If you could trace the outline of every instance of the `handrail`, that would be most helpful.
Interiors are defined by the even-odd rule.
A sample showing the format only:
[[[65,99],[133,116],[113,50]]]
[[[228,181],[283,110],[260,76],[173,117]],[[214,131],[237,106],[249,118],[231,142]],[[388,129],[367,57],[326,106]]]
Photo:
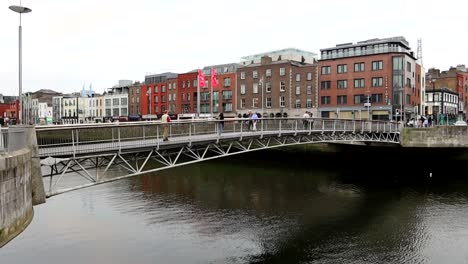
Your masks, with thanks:
[[[374,133],[382,131],[382,126],[389,126],[388,130],[398,132],[398,123],[386,121],[377,121],[342,119],[316,118],[258,118],[256,126],[251,123],[252,119],[244,118],[233,118],[221,120],[202,120],[176,121],[165,124],[156,121],[148,122],[125,122],[91,125],[40,126],[36,127],[36,136],[39,149],[47,149],[47,153],[56,154],[70,153],[74,156],[82,153],[115,150],[122,151],[129,148],[148,147],[153,146],[158,149],[174,142],[181,144],[186,144],[190,146],[198,141],[214,140],[218,141],[228,139],[243,140],[244,137],[258,136],[260,138],[271,135],[279,136],[288,135],[310,135],[314,132],[324,134],[324,133],[341,134],[348,132],[352,134],[359,133]],[[224,130],[222,135],[218,135],[218,122],[224,122]],[[170,142],[162,142],[163,132],[168,130]],[[169,129],[161,128],[165,125],[169,125]]]

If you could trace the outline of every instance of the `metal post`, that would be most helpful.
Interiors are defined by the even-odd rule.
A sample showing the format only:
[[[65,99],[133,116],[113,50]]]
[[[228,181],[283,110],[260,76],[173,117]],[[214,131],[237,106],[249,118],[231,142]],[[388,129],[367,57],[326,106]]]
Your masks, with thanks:
[[[264,114],[264,82],[263,75],[260,81],[261,85],[261,90],[262,88],[261,92],[262,98],[261,104],[262,102],[261,112],[262,118]]]
[[[197,118],[200,118],[200,81],[198,75],[197,76]]]
[[[19,124],[22,124],[22,80],[22,33],[21,18],[21,14],[20,12],[20,16],[19,35],[19,112],[18,114]]]

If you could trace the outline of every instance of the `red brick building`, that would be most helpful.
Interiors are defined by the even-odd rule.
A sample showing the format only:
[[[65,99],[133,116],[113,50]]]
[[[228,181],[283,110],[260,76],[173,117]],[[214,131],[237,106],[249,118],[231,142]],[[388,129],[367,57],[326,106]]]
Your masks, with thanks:
[[[319,109],[321,117],[356,119],[377,119],[381,120],[398,119],[404,114],[405,119],[420,112],[421,106],[421,67],[417,64],[417,60],[410,49],[409,44],[402,36],[384,39],[375,39],[353,43],[340,44],[335,47],[321,50],[321,58],[319,62]]]
[[[204,67],[203,71],[206,81],[206,86],[201,87],[200,112],[206,114],[211,114],[216,117],[221,112],[223,112],[225,117],[236,117],[236,109],[235,105],[236,99],[237,75],[237,69],[241,64],[232,63],[230,64],[217,65]],[[215,69],[217,77],[218,83],[217,87],[212,87],[211,70]]]
[[[463,65],[459,65],[456,67],[452,67],[447,71],[442,71],[442,72],[438,69],[430,68],[426,74],[426,92],[430,93],[434,90],[440,90],[446,88],[458,94],[459,100],[458,111],[459,109],[459,114],[466,116],[468,109],[468,69]],[[439,111],[443,111],[446,109],[442,109],[441,105],[436,102],[432,103],[432,94],[427,96],[426,100],[428,104],[426,111],[431,112],[438,113]]]
[[[261,59],[259,63],[254,62],[238,68],[237,73],[237,112],[242,115],[248,113],[248,111],[257,112],[266,117],[277,117],[281,116],[300,117],[307,111],[313,112],[315,116],[317,104],[316,103],[316,79],[317,65],[289,60],[284,60],[279,56],[273,60],[272,57],[264,55]]]
[[[197,84],[198,69],[187,73],[179,74],[177,80],[177,90],[176,88],[177,94],[176,98],[177,108],[177,113],[180,114],[197,113],[197,88],[198,82]]]
[[[155,119],[161,116],[164,111],[168,108],[168,80],[176,78],[178,74],[172,73],[162,73],[164,74],[149,75],[145,77],[145,83],[141,87],[140,99],[140,103],[142,118],[146,120],[151,119]],[[172,85],[173,81],[171,81],[171,89]]]

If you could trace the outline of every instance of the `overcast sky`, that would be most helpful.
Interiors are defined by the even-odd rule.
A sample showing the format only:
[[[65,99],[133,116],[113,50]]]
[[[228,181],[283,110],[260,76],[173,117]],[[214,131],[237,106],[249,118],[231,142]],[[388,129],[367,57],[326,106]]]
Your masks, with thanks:
[[[243,56],[291,47],[319,53],[319,49],[332,47],[339,43],[354,42],[375,38],[405,36],[416,54],[417,39],[422,38],[424,64],[426,68],[434,67],[445,70],[458,64],[468,64],[467,1],[455,0],[436,1],[432,0],[331,0],[323,1],[295,0],[138,0],[22,0],[22,5],[33,9],[32,13],[23,15],[23,92],[50,89],[62,92],[80,91],[85,82],[87,90],[91,82],[95,91],[100,93],[117,83],[119,79],[143,80],[146,73],[183,72],[209,65],[236,62]],[[7,95],[18,95],[18,35],[19,15],[7,9],[11,5],[19,5],[20,0],[1,0],[0,6],[0,93]]]

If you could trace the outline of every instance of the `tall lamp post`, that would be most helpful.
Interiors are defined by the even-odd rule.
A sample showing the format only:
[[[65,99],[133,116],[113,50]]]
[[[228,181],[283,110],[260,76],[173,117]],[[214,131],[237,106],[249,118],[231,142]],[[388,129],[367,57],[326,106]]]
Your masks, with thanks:
[[[21,19],[21,15],[24,13],[28,13],[32,11],[31,9],[26,7],[20,6],[10,6],[9,9],[19,14],[20,21],[19,26],[19,108],[18,118],[19,120],[19,124],[22,124],[22,32]]]

